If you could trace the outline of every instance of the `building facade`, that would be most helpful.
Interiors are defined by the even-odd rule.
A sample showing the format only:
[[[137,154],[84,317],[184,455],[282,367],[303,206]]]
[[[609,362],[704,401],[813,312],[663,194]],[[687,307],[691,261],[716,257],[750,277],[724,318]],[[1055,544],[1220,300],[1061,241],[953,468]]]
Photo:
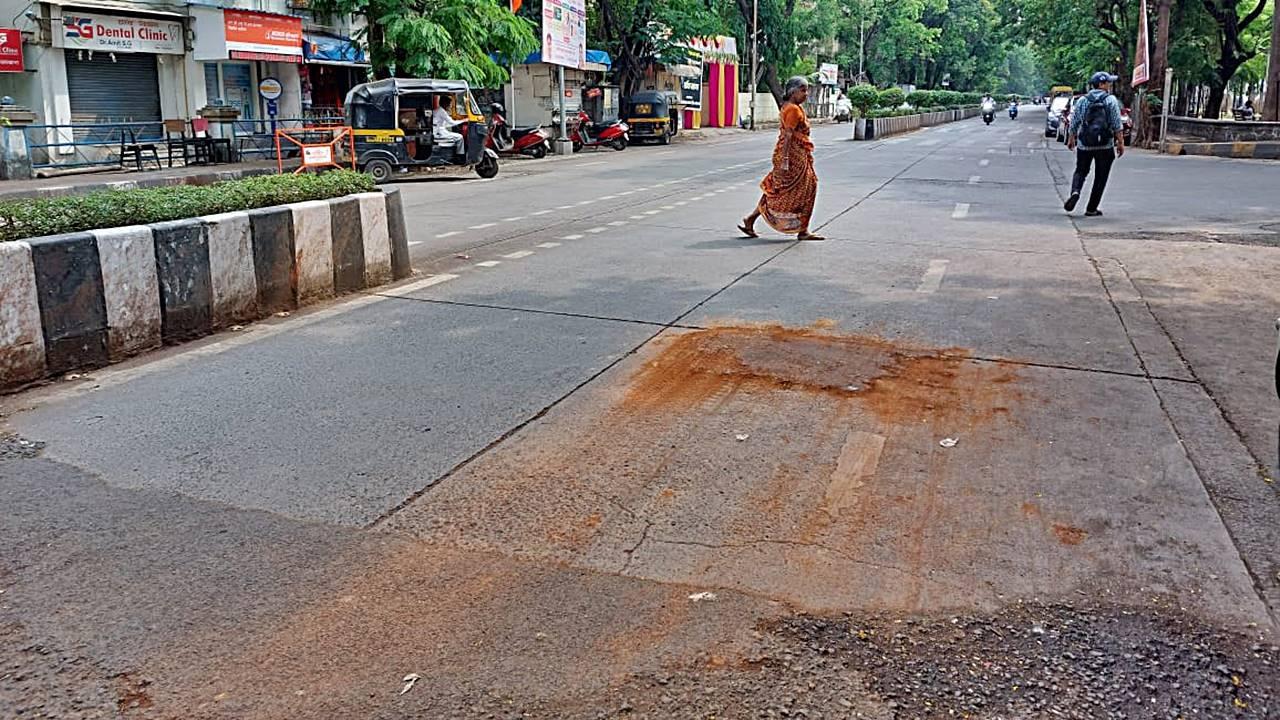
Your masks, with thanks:
[[[23,69],[19,72],[0,72],[0,93],[35,111],[37,125],[83,125],[192,119],[211,105],[247,121],[325,116],[338,112],[347,89],[368,74],[364,54],[350,38],[358,31],[350,19],[318,16],[306,8],[307,0],[229,0],[215,4],[195,2],[133,2],[110,0],[0,0],[0,11],[12,19],[23,40]]]

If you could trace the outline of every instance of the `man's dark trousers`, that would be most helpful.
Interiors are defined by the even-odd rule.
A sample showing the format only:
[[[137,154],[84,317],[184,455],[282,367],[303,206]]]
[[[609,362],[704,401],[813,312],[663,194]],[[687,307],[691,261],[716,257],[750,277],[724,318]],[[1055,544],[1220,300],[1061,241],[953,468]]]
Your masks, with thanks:
[[[1076,164],[1072,182],[1072,194],[1079,194],[1090,171],[1090,164],[1096,164],[1096,172],[1086,210],[1091,211],[1097,210],[1102,198],[1116,154],[1114,148],[1106,148],[1094,150],[1077,149]]]

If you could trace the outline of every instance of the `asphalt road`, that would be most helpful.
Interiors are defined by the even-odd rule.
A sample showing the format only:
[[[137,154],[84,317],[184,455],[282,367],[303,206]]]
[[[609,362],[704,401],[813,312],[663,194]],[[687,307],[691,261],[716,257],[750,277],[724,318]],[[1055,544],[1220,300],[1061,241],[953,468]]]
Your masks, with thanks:
[[[498,179],[403,182],[415,279],[0,400],[7,437],[0,454],[0,717],[254,718],[651,717],[1280,717],[1280,569],[1273,370],[1280,267],[1275,163],[1130,154],[1118,161],[1100,219],[1062,212],[1071,155],[1039,132],[1043,117],[1033,109],[1016,121],[965,121],[878,142],[851,143],[848,125],[816,128],[820,243],[738,238],[733,226],[753,207],[774,140],[770,132],[505,165]]]

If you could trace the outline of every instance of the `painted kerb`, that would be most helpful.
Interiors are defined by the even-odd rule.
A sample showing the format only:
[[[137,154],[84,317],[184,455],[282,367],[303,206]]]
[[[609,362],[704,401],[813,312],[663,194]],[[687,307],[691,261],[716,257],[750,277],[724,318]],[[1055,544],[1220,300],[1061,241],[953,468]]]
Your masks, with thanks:
[[[0,243],[0,389],[8,389],[75,370],[96,368],[165,344],[183,342],[233,324],[247,322],[282,310],[409,276],[407,231],[398,193],[377,192],[213,216]]]

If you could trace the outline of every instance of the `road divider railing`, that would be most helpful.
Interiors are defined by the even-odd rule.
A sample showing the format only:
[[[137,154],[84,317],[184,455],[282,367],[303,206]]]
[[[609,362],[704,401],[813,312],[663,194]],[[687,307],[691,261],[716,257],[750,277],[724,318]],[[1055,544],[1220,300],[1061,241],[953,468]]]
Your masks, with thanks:
[[[411,274],[403,209],[398,188],[152,224],[103,229],[0,243],[0,389],[11,389],[70,372],[104,366],[165,344],[178,343],[335,296],[405,278]]]

